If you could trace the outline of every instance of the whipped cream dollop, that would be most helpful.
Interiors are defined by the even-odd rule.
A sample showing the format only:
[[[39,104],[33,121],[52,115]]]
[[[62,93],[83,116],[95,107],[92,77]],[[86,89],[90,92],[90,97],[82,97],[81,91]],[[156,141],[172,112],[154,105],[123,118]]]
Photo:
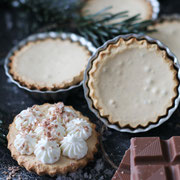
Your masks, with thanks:
[[[36,135],[40,138],[44,137],[48,137],[46,138],[53,140],[61,141],[66,134],[65,128],[64,128],[62,124],[54,120],[55,121],[50,121],[50,119],[43,119],[41,123],[39,124],[38,125],[36,129],[35,130]]]
[[[64,104],[62,103],[58,103],[52,106],[48,109],[47,117],[51,120],[56,120],[60,123],[65,124],[71,120],[77,117],[76,113],[70,108],[68,107],[64,107]]]
[[[20,154],[25,155],[31,155],[34,151],[34,150],[36,143],[36,139],[34,135],[27,134],[23,134],[21,133],[17,135],[16,136],[16,137],[14,141],[14,145],[16,149]]]
[[[15,119],[15,124],[18,134],[15,139],[14,144],[15,147],[20,154],[30,155],[34,153],[34,154],[38,160],[45,164],[52,164],[59,160],[61,155],[61,150],[63,155],[68,157],[72,159],[81,159],[86,155],[88,151],[88,147],[86,141],[92,134],[92,129],[90,124],[84,119],[78,118],[78,114],[74,110],[69,107],[65,107],[63,103],[58,103],[53,105],[45,105],[41,107],[37,105],[22,111]]]
[[[35,147],[35,149],[34,153],[37,159],[41,161],[42,163],[47,164],[52,164],[59,160],[61,152],[61,150],[59,146],[56,141],[47,140],[49,139],[47,138],[41,138],[43,139],[39,140]]]
[[[32,113],[32,114],[37,117],[40,118],[43,116],[43,113],[41,112],[39,107],[37,106],[39,105],[34,105],[30,108]]]
[[[58,103],[56,104],[55,104],[50,107],[49,107],[47,115],[48,118],[50,118],[50,120],[58,120],[56,121],[61,122],[62,116],[64,109],[64,104],[62,103]]]
[[[30,130],[34,127],[37,122],[37,120],[33,113],[32,114],[31,108],[28,108],[28,109],[21,111],[22,112],[18,115],[17,116],[15,120],[16,129],[21,130]]]
[[[68,107],[64,107],[64,113],[62,115],[62,123],[65,124],[72,120],[72,119],[77,118],[77,116],[75,112],[70,108]]]
[[[79,138],[73,135],[69,135],[69,134],[61,141],[61,145],[62,153],[64,156],[67,156],[72,159],[80,159],[84,157],[87,153],[88,149],[87,143],[85,142],[83,138]]]
[[[80,138],[84,138],[82,139],[86,140],[90,137],[92,133],[92,129],[90,124],[85,120],[81,118],[82,119],[78,118],[76,118],[72,120],[67,123],[66,126],[68,134],[72,134]]]
[[[59,123],[61,119],[60,115],[62,114],[60,113],[58,113],[57,108],[54,106],[53,106],[48,109],[47,118],[49,118],[51,120],[57,120]]]

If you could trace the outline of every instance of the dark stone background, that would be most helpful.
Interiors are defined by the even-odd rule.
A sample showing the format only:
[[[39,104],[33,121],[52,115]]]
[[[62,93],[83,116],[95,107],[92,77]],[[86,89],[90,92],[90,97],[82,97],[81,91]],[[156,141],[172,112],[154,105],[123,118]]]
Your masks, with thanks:
[[[14,116],[20,112],[21,110],[33,105],[34,104],[41,104],[42,102],[35,100],[30,96],[9,81],[5,74],[3,66],[4,58],[10,49],[20,40],[28,35],[27,27],[28,29],[28,23],[25,17],[20,14],[15,10],[9,10],[5,8],[1,8],[0,13],[0,120],[2,120],[7,124],[11,123]],[[102,140],[105,150],[109,156],[109,158],[117,165],[120,163],[121,159],[124,154],[125,150],[129,147],[130,142],[130,138],[134,136],[159,136],[164,139],[166,139],[174,135],[180,135],[180,109],[178,108],[171,118],[165,123],[159,127],[146,133],[144,133],[133,135],[126,133],[121,133],[107,128],[102,136]],[[105,158],[100,147],[99,146],[99,151],[96,155],[94,161],[89,163],[85,168],[81,169],[74,173],[69,173],[65,176],[59,176],[52,178],[48,176],[38,176],[34,173],[28,172],[23,168],[20,168],[16,175],[13,179],[17,179],[21,177],[22,179],[35,180],[33,179],[44,180],[49,179],[66,180],[77,179],[75,180],[84,179],[97,179],[101,180],[106,179],[111,179],[114,173],[115,169],[109,164]],[[83,114],[88,116],[91,120],[97,124],[99,131],[102,126],[101,122],[91,113],[88,107],[83,95],[83,91],[82,87],[79,88],[68,93],[66,99],[63,100],[66,105],[72,105],[75,109],[80,110]],[[14,166],[18,166],[16,162],[11,158],[9,150],[5,147],[0,144],[0,179],[6,179],[7,175],[2,172],[8,171],[8,168]],[[164,14],[180,13],[180,0],[161,0],[161,15]]]

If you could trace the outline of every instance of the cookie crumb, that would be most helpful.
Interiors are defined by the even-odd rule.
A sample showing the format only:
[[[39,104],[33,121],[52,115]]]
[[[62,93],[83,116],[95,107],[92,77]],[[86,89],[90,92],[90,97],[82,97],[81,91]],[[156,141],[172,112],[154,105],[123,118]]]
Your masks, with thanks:
[[[8,175],[6,178],[6,180],[10,180],[17,175],[15,174],[21,169],[17,166],[11,166],[13,167],[9,167],[8,170],[9,172],[4,171],[4,174]]]

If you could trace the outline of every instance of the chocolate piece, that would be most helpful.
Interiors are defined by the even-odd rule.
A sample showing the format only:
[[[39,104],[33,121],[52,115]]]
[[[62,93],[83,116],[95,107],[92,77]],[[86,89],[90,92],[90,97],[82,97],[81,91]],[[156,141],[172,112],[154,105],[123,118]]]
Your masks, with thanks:
[[[130,149],[128,149],[125,153],[121,162],[113,177],[112,176],[112,180],[130,180]]]
[[[130,160],[131,164],[131,179],[136,180],[156,180],[154,179],[163,180],[179,180],[180,178],[180,137],[176,136],[178,137],[173,137],[168,140],[162,140],[161,141],[159,137],[137,138],[132,138],[131,141],[130,156],[131,156]]]

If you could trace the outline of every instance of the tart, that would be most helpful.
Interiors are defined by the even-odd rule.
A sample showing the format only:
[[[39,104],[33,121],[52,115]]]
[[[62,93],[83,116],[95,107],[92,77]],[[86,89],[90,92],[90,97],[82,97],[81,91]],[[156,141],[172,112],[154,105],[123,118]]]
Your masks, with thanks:
[[[54,39],[52,38],[47,38],[43,40],[38,40],[31,42],[29,42],[22,47],[18,50],[10,57],[9,70],[10,73],[16,81],[30,89],[45,90],[56,90],[69,87],[78,83],[83,80],[83,74],[87,64],[90,54],[89,50],[78,42],[73,42],[68,39],[63,40],[59,38]]]
[[[79,168],[85,166],[89,161],[93,159],[94,155],[97,151],[98,139],[98,134],[95,129],[95,124],[91,123],[87,117],[83,116],[80,112],[76,111],[70,106],[64,106],[64,103],[50,104],[47,103],[42,105],[36,105],[23,111],[15,117],[13,123],[9,127],[9,132],[7,137],[8,141],[8,147],[11,152],[12,157],[17,161],[19,165],[25,167],[29,171],[33,171],[40,175],[49,174],[47,175],[53,176],[57,174],[62,174],[74,171]]]
[[[179,60],[180,58],[180,53],[179,48],[180,44],[179,40],[180,36],[180,21],[176,20],[172,20],[172,21],[165,20],[165,21],[158,23],[153,26],[153,28],[157,30],[157,31],[150,34],[148,35],[150,36],[161,41],[163,43],[169,47],[172,52],[176,55]]]
[[[121,128],[127,127],[130,128],[145,127],[152,123],[157,123],[161,117],[167,115],[168,109],[172,107],[174,103],[174,101],[178,94],[177,89],[179,83],[177,77],[177,69],[174,67],[173,62],[167,55],[165,51],[160,49],[156,44],[149,43],[146,39],[142,40],[138,40],[134,37],[129,38],[131,39],[126,40],[120,37],[117,42],[113,44],[109,44],[104,50],[100,51],[97,57],[92,62],[92,66],[89,72],[87,84],[89,89],[89,94],[94,106],[99,112],[101,116],[106,118],[112,124],[117,124]]]
[[[114,14],[124,11],[128,11],[128,15],[130,16],[134,16],[135,15],[140,14],[141,19],[145,20],[150,19],[152,18],[153,10],[152,6],[150,2],[146,0],[134,0],[136,1],[129,0],[123,1],[125,0],[87,0],[87,1],[82,11],[85,15],[85,13],[92,14],[96,13],[101,10],[108,7],[113,7],[107,11]]]

